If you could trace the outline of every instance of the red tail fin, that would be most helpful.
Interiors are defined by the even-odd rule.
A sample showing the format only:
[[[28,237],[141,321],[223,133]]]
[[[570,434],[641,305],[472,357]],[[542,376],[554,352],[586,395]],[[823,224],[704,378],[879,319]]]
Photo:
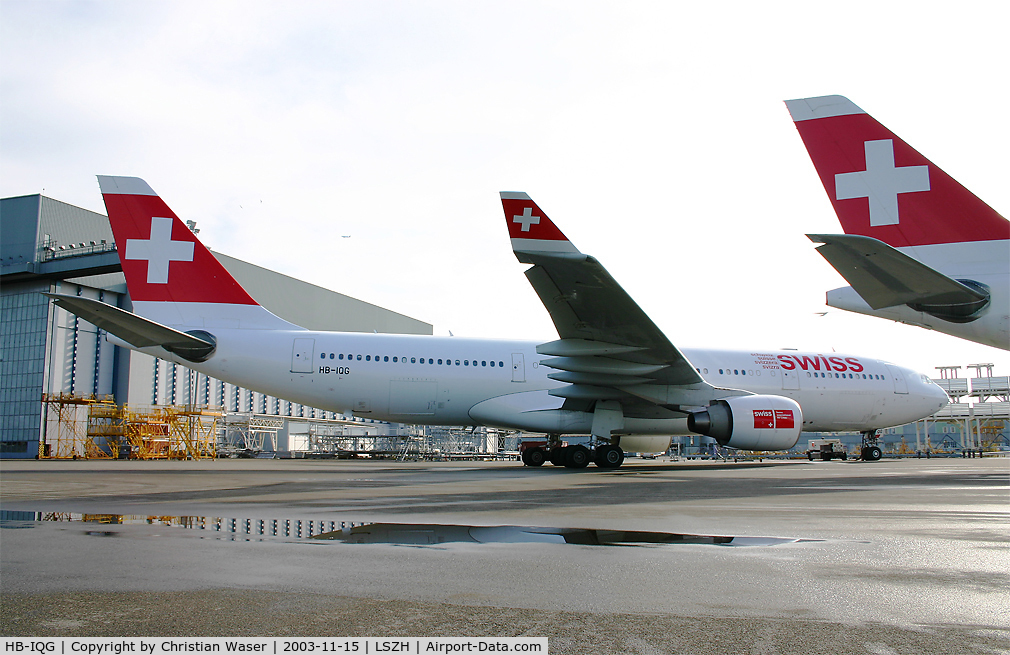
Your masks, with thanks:
[[[257,304],[143,179],[132,177],[98,176],[101,189],[118,249],[120,259],[132,300],[143,302],[191,302],[253,305]]]
[[[1010,239],[1010,222],[849,100],[839,95],[786,101],[787,106],[845,232],[875,238],[895,247],[958,242]]]

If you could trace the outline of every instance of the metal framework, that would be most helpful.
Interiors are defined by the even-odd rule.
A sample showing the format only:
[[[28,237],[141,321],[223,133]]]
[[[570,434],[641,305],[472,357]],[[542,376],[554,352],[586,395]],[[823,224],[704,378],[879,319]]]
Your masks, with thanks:
[[[40,459],[200,459],[216,457],[217,448],[216,423],[223,413],[216,408],[188,405],[184,406],[144,407],[117,406],[112,396],[60,394],[43,394],[46,420],[38,455]]]
[[[84,396],[61,392],[56,394],[42,394],[42,400],[45,410],[45,420],[43,436],[39,443],[38,458],[43,459],[119,458],[118,446],[122,436],[121,412],[110,395],[93,395]]]

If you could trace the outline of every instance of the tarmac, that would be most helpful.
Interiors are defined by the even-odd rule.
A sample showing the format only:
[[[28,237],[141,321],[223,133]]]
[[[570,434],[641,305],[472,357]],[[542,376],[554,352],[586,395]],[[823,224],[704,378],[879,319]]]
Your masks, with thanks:
[[[518,462],[398,462],[377,460],[1,461],[0,474],[0,631],[4,636],[415,636],[547,636],[553,653],[1010,653],[1010,458],[885,459],[879,462],[782,460],[744,463],[630,459],[620,470],[522,467]]]

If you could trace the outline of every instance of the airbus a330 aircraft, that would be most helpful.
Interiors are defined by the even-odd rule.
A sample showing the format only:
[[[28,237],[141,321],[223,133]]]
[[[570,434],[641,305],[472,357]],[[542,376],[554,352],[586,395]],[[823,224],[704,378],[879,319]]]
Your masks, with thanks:
[[[76,296],[49,294],[57,304],[115,335],[122,344],[240,386],[322,409],[404,423],[466,426],[483,425],[546,433],[558,449],[561,435],[585,435],[583,442],[555,450],[551,460],[578,469],[592,461],[604,468],[620,467],[626,451],[663,451],[669,446],[671,435],[704,434],[731,448],[776,451],[794,446],[802,430],[870,431],[927,417],[948,403],[947,395],[926,376],[878,360],[828,353],[678,350],[594,258],[581,254],[525,193],[501,193],[513,248],[520,261],[534,265],[525,272],[553,319],[561,338],[547,343],[445,337],[308,331],[277,317],[252,299],[141,178],[98,176],[135,313]],[[540,465],[549,454],[543,449],[526,450],[526,464]]]
[[[816,249],[852,285],[827,292],[828,306],[916,325],[1010,351],[1010,222],[845,97],[827,96],[785,102],[842,226],[845,235],[807,235],[815,242],[824,244]]]

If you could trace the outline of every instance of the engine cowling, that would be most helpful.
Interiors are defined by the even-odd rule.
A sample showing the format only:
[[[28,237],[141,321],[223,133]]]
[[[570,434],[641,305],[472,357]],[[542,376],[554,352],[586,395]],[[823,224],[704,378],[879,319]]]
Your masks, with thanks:
[[[721,445],[744,450],[786,450],[795,445],[799,438],[803,423],[802,411],[798,403],[786,397],[769,395],[752,395],[726,398],[715,401],[706,410],[688,415],[688,426],[691,431],[715,438]]]

